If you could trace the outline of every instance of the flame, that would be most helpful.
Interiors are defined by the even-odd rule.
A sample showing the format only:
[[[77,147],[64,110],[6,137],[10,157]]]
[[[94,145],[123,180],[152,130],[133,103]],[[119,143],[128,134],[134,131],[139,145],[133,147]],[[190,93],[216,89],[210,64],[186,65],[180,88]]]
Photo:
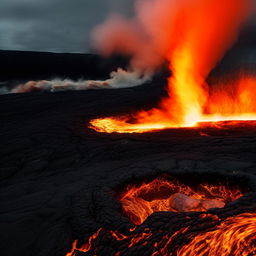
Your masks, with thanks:
[[[130,116],[109,117],[91,120],[90,127],[98,132],[137,133],[141,133],[169,128],[190,127],[198,126],[202,122],[213,122],[231,120],[256,120],[255,83],[255,78],[245,78],[237,81],[235,86],[236,94],[230,96],[227,89],[224,85],[220,90],[212,92],[206,82],[207,76],[233,42],[242,23],[248,15],[249,0],[207,0],[181,1],[174,6],[174,3],[162,0],[158,1],[151,0],[138,6],[138,16],[142,21],[144,28],[152,37],[152,43],[170,63],[169,68],[172,72],[172,76],[168,80],[168,97],[163,99],[158,106],[148,111],[140,111]],[[169,7],[172,17],[167,13]],[[157,21],[152,25],[152,20]]]
[[[155,212],[166,211],[178,212],[187,211],[206,211],[212,208],[219,208],[224,207],[226,203],[233,201],[242,196],[242,194],[240,190],[236,188],[228,188],[222,185],[216,185],[200,184],[197,189],[191,188],[190,186],[182,184],[175,180],[171,181],[162,176],[148,183],[144,183],[139,186],[135,185],[128,185],[120,197],[120,200],[124,214],[126,214],[134,224],[139,225],[143,223],[148,216]]]

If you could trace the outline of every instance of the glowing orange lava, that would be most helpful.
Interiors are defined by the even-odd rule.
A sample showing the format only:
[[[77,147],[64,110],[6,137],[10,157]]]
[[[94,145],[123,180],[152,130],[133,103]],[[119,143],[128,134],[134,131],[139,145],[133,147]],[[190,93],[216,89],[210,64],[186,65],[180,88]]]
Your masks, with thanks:
[[[190,211],[206,211],[212,208],[222,208],[227,203],[237,199],[242,196],[242,192],[238,188],[221,185],[198,184],[195,189],[188,185],[182,184],[166,175],[162,175],[152,181],[135,185],[129,185],[120,193],[119,198],[123,211],[130,219],[135,224],[135,228],[130,229],[130,233],[125,235],[117,231],[101,228],[91,236],[86,244],[78,247],[78,241],[74,241],[71,250],[66,256],[73,256],[80,255],[80,252],[87,252],[91,255],[103,255],[101,249],[104,253],[104,244],[108,243],[113,243],[112,253],[116,256],[121,256],[126,254],[129,249],[133,252],[140,251],[145,245],[151,252],[146,255],[156,256],[251,256],[256,255],[256,213],[245,213],[221,219],[218,215],[205,212],[197,215],[195,221],[188,215],[184,217],[184,225],[172,234],[165,230],[159,229],[157,234],[155,228],[152,230],[148,227],[141,226],[147,217],[155,212],[162,211],[171,211],[175,212]],[[207,223],[205,231],[201,225],[203,220]],[[194,223],[199,226],[195,229],[195,227],[188,223]],[[182,241],[181,245],[176,241]],[[156,242],[150,243],[151,239]],[[108,237],[109,240],[104,240]]]
[[[168,97],[162,100],[157,107],[147,111],[140,111],[130,116],[125,116],[109,117],[91,120],[90,127],[98,132],[103,132],[110,133],[114,132],[121,133],[142,133],[169,128],[190,127],[198,126],[200,122],[213,122],[231,120],[256,120],[256,94],[255,89],[256,83],[256,79],[246,77],[237,81],[232,84],[232,91],[230,91],[230,84],[218,87],[217,90],[211,90],[207,84],[206,79],[210,72],[214,67],[237,37],[238,31],[248,14],[249,1],[245,0],[197,0],[193,1],[182,1],[177,5],[174,17],[164,19],[159,13],[154,11],[154,4],[151,8],[152,13],[151,16],[143,15],[155,21],[156,25],[144,18],[143,23],[146,29],[153,39],[154,43],[165,58],[169,60],[172,74],[168,81]],[[157,2],[152,0],[155,4],[157,9]]]
[[[91,246],[93,242],[98,236],[102,229],[100,229],[90,237],[87,243],[82,246],[78,249],[77,244],[77,242],[79,241],[75,240],[72,245],[72,249],[68,254],[67,252],[66,256],[75,256],[76,254],[76,252],[74,251],[78,250],[82,252],[87,252],[91,250]]]
[[[169,244],[177,237],[189,231],[189,226],[177,231],[172,235],[165,235],[163,238],[164,241],[163,246],[159,246],[163,242],[155,243],[150,256],[228,256],[252,256],[256,255],[256,213],[245,213],[239,215],[230,217],[221,222],[222,223],[208,231],[201,231],[198,233],[192,233],[189,238],[190,242],[182,246],[177,251],[173,250],[170,251]],[[112,237],[112,240],[121,241],[128,241],[128,246],[129,248],[137,246],[139,244],[145,247],[153,234],[150,230],[146,233],[131,234],[130,236],[126,236],[116,231],[109,231],[109,233]],[[73,242],[71,251],[65,255],[67,256],[81,255],[76,252],[90,252],[97,256],[98,254],[91,250],[94,245],[95,240],[100,236],[102,229],[99,229],[96,233],[91,236],[86,244],[81,247],[77,247],[77,241]],[[122,252],[118,251],[113,255],[118,256],[122,256]],[[217,216],[212,216],[212,218],[217,218]]]
[[[224,221],[212,231],[208,232],[202,232],[198,235],[188,244],[184,246],[178,251],[177,256],[207,256],[205,255],[214,256],[251,256],[256,255],[256,213],[246,213],[240,215],[228,218]],[[168,254],[162,254],[165,255],[170,255]]]
[[[176,105],[171,103],[171,99],[163,99],[161,108],[155,108],[148,111],[141,111],[130,116],[111,117],[95,119],[90,121],[90,127],[98,132],[113,133],[142,133],[149,132],[171,128],[192,127],[200,127],[202,123],[211,122],[236,121],[256,121],[256,78],[247,77],[231,82],[228,84],[225,83],[216,85],[212,92],[208,94],[206,103],[201,107],[199,112],[192,107],[192,111],[184,117],[186,118],[182,120],[172,114],[172,109]],[[174,113],[180,112],[173,110]],[[179,116],[184,118],[183,114]]]
[[[155,212],[166,211],[176,212],[197,211],[206,211],[212,208],[222,208],[227,203],[237,199],[243,195],[240,190],[236,188],[228,188],[222,185],[213,185],[201,184],[195,189],[187,185],[181,184],[177,181],[170,181],[163,176],[152,181],[141,185],[129,185],[121,195],[120,200],[123,211],[130,219],[134,223],[138,225],[142,224],[148,216]]]

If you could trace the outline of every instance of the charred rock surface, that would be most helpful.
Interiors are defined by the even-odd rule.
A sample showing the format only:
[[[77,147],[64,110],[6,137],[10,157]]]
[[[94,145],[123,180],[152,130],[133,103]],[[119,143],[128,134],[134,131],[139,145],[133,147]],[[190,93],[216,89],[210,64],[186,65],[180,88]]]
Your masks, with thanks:
[[[108,230],[118,230],[125,234],[134,226],[127,218],[120,213],[120,208],[112,193],[124,183],[165,172],[190,173],[195,177],[207,176],[211,173],[225,177],[234,176],[237,183],[244,185],[253,193],[255,189],[256,161],[255,157],[256,149],[256,126],[252,123],[237,127],[228,127],[224,129],[211,128],[170,130],[161,132],[136,135],[114,134],[99,134],[87,128],[88,121],[92,118],[129,112],[142,107],[147,108],[154,104],[164,93],[160,89],[162,80],[155,80],[154,85],[129,89],[74,92],[4,95],[0,96],[0,139],[1,143],[0,152],[1,198],[0,225],[1,255],[46,255],[66,255],[74,239],[86,240],[91,234],[101,228]],[[162,227],[166,230],[176,229],[171,223],[184,223],[185,216],[189,215],[195,229],[202,227],[196,225],[199,213],[186,213],[177,215],[173,213],[155,213],[139,228],[143,230],[148,228],[157,230]],[[244,198],[234,202],[222,209],[211,211],[222,220],[234,214],[256,211],[255,194],[246,194]],[[109,243],[110,251],[105,246],[101,255],[111,255],[118,247]],[[149,255],[141,252],[137,251],[126,255]],[[205,219],[203,225],[210,225]],[[182,237],[182,242],[187,239]]]
[[[207,215],[200,213],[181,213],[161,212],[152,214],[144,223],[133,231],[128,232],[128,228],[126,234],[128,238],[122,240],[114,239],[111,235],[112,230],[102,225],[101,229],[93,243],[89,252],[81,252],[77,251],[75,255],[82,255],[86,256],[93,255],[118,255],[119,252],[122,255],[151,255],[159,250],[159,254],[155,255],[176,255],[177,250],[181,248],[192,240],[190,236],[195,236],[201,232],[205,232],[213,230],[217,226],[221,224],[225,220],[230,217],[239,215],[243,213],[255,213],[256,209],[255,204],[255,193],[251,193],[222,209],[218,209],[210,210]],[[81,246],[88,241],[88,234],[80,238],[78,245]],[[179,231],[186,228],[187,228],[186,232],[178,235],[169,242],[170,237]],[[132,246],[131,247],[133,237],[143,237],[139,242]],[[167,245],[166,250],[169,254],[161,254],[160,250]],[[155,251],[154,248],[157,243],[157,248]],[[122,235],[124,232],[118,230]]]

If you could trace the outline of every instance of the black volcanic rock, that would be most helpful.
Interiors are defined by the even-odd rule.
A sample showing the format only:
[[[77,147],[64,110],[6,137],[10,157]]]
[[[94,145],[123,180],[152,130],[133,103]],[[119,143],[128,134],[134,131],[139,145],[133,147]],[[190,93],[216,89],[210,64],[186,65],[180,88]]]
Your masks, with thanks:
[[[108,199],[112,189],[116,189],[116,185],[125,180],[143,179],[148,176],[163,172],[194,171],[193,175],[215,171],[233,174],[240,173],[251,174],[251,183],[255,185],[256,165],[256,139],[255,135],[256,129],[255,123],[237,127],[232,127],[222,130],[213,128],[191,129],[176,129],[154,133],[140,134],[99,134],[87,128],[88,120],[96,117],[129,112],[154,105],[159,97],[163,95],[163,91],[159,89],[165,81],[160,79],[154,81],[154,86],[147,85],[135,88],[114,90],[63,92],[54,94],[48,93],[35,93],[4,95],[0,95],[0,139],[1,143],[0,152],[0,172],[1,176],[0,193],[1,206],[0,215],[0,247],[1,255],[6,256],[34,255],[47,256],[65,255],[75,237],[81,232],[86,233],[96,229],[103,223],[107,226],[122,223],[121,230],[130,225],[127,221],[121,219],[113,223],[113,219],[118,218],[113,214],[119,209]],[[74,207],[74,199],[79,191],[84,191],[80,195],[84,201],[84,205],[80,203],[81,211]],[[74,212],[87,220],[83,225],[72,218]],[[106,184],[108,188],[107,197],[104,196]],[[74,225],[80,227],[80,231],[73,229]],[[241,177],[238,182],[244,183]]]

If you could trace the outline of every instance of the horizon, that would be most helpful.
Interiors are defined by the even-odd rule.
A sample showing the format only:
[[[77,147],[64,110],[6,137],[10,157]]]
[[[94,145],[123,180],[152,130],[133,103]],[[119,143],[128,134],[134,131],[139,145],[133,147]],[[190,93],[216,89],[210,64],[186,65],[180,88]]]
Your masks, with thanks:
[[[94,1],[84,0],[80,0],[75,3],[71,3],[67,0],[38,0],[34,1],[28,0],[2,0],[0,4],[0,50],[11,51],[45,52],[58,53],[75,53],[79,54],[90,53],[94,53],[91,42],[91,33],[97,26],[101,24],[113,13],[127,17],[132,17],[134,12],[134,0],[98,0]],[[252,37],[256,32],[256,17],[252,17],[247,25],[252,28]],[[256,5],[256,1],[252,0]]]
[[[34,1],[28,0],[1,0],[0,5],[0,50],[7,50],[32,51],[62,53],[84,53],[91,52],[90,41],[90,34],[94,27],[102,23],[113,12],[130,16],[133,4],[133,0],[98,0],[94,1],[86,0],[79,0],[74,3],[67,0],[38,0]]]

